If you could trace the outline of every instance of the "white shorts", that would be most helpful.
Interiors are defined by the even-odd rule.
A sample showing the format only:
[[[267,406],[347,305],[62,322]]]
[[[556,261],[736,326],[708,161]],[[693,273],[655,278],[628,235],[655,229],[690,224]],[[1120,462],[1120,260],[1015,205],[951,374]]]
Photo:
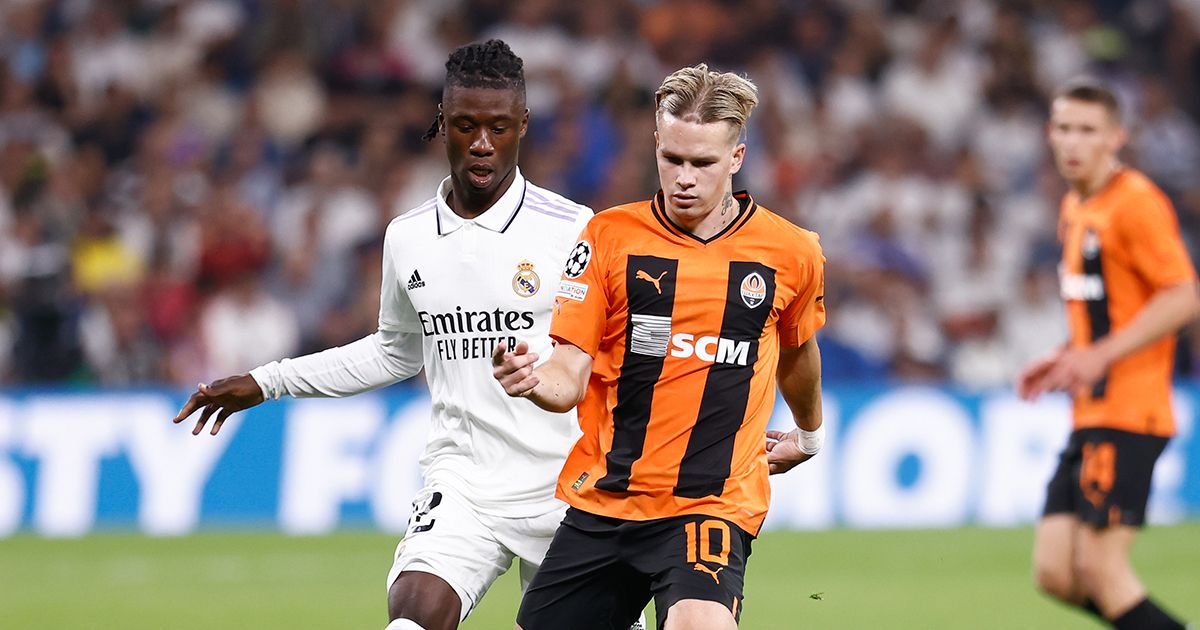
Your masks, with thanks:
[[[388,590],[403,571],[419,571],[434,574],[446,581],[461,598],[460,621],[465,619],[494,581],[510,567],[514,559],[518,559],[522,593],[542,562],[567,506],[563,504],[549,513],[533,517],[507,518],[481,513],[463,495],[444,487],[431,486],[423,489],[416,495],[406,534],[397,546],[394,561],[387,578]]]

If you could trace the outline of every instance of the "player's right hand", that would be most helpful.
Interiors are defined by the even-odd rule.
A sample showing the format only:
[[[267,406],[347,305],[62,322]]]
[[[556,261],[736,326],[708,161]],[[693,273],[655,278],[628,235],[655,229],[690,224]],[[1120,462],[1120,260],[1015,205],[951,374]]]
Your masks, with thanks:
[[[264,401],[262,390],[256,381],[248,373],[217,380],[210,385],[201,383],[173,420],[177,425],[198,409],[204,408],[192,432],[194,436],[200,434],[212,413],[218,413],[211,430],[211,435],[217,435],[224,422],[232,413],[258,405]]]
[[[510,352],[506,342],[501,342],[495,349],[492,359],[494,376],[510,397],[528,397],[540,381],[534,371],[534,365],[540,356],[536,353],[530,353],[528,344],[521,340]]]

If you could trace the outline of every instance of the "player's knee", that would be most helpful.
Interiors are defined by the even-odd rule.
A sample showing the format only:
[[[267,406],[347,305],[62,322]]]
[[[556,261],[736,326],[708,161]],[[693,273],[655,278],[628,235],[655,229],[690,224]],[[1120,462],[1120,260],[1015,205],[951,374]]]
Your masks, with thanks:
[[[441,578],[428,573],[406,571],[401,573],[391,586],[388,593],[388,610],[390,618],[397,621],[407,621],[415,625],[411,627],[399,626],[404,630],[419,628],[423,630],[455,630],[458,626],[462,603],[457,593]],[[389,626],[387,630],[396,630]]]
[[[1075,569],[1067,556],[1046,556],[1040,553],[1034,558],[1033,567],[1033,581],[1041,592],[1056,599],[1064,601],[1073,601],[1079,598],[1079,585],[1075,579]]]
[[[1072,566],[1054,566],[1047,564],[1040,564],[1034,567],[1034,580],[1038,590],[1047,595],[1063,601],[1069,601],[1078,596]]]
[[[736,630],[737,624],[731,611],[722,604],[710,601],[690,599],[680,601],[672,605],[668,610],[668,614],[664,626],[665,630]]]

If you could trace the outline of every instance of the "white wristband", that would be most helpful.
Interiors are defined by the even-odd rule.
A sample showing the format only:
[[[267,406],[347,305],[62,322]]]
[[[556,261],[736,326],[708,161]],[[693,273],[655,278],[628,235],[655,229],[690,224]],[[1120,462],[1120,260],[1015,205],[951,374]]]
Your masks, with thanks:
[[[825,429],[823,424],[814,431],[807,431],[801,428],[798,431],[798,442],[800,450],[807,455],[815,455],[820,451],[823,445],[825,434]]]

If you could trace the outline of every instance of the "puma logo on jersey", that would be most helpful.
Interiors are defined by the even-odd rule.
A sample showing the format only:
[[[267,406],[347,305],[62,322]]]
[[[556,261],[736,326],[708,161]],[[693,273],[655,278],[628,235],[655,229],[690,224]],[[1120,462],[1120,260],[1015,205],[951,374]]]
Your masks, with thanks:
[[[657,278],[650,276],[645,270],[638,270],[635,275],[635,278],[647,281],[654,285],[659,295],[663,294],[660,284],[661,279],[669,272],[664,270]]]
[[[718,567],[715,571],[710,569],[701,563],[698,562],[693,565],[693,570],[706,573],[710,575],[719,586],[720,584],[720,580],[718,573],[726,567]]]

